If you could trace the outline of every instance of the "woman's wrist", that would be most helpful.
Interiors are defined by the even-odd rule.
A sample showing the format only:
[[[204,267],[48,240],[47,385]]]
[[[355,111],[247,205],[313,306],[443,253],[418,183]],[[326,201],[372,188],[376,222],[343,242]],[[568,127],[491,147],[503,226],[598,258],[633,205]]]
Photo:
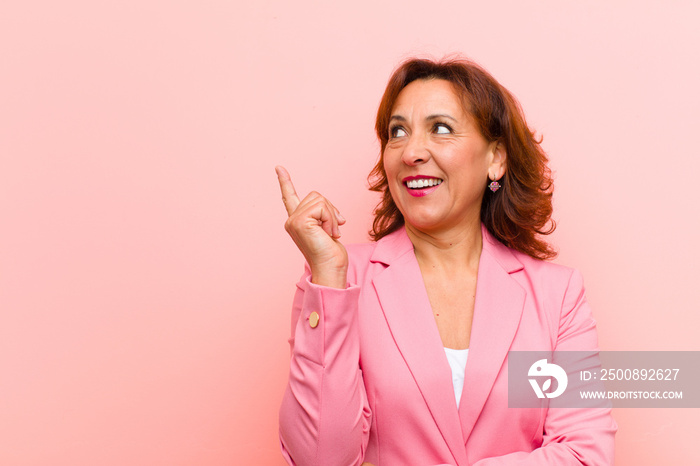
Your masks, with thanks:
[[[314,271],[312,268],[311,278],[311,282],[317,285],[341,289],[345,289],[347,286],[347,269],[328,271]]]

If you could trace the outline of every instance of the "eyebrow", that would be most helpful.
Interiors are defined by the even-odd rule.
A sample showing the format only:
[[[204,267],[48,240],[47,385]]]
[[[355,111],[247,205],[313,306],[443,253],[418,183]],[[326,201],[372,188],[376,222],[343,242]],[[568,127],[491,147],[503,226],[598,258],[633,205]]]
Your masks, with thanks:
[[[431,121],[437,119],[444,118],[449,119],[457,123],[457,119],[449,115],[445,114],[433,114],[426,117],[426,121]],[[402,122],[408,121],[406,119],[406,118],[400,115],[393,115],[390,117],[390,121],[396,120]]]

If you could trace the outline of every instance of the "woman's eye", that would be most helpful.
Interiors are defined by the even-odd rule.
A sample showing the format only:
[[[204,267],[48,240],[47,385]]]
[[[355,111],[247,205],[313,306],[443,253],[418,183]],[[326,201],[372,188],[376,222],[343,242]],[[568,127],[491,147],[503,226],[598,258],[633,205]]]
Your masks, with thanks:
[[[390,129],[390,134],[392,138],[401,137],[406,136],[406,131],[401,127],[394,127]]]
[[[443,124],[437,124],[435,127],[435,132],[438,134],[448,134],[452,133],[452,129],[447,125]]]

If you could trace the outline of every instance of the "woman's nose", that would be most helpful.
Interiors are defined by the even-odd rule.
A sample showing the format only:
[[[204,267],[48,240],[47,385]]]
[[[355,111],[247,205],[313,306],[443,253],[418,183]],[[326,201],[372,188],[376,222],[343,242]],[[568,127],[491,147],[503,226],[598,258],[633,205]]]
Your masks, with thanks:
[[[402,161],[406,164],[412,166],[424,163],[431,158],[426,139],[424,136],[415,134],[410,136],[404,149],[402,156]]]

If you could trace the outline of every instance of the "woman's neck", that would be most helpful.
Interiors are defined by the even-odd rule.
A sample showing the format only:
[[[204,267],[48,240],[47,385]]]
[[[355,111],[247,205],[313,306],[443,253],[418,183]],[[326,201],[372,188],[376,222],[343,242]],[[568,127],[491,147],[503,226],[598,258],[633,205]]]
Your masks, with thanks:
[[[455,272],[467,269],[477,271],[482,245],[481,222],[474,223],[445,231],[429,232],[421,231],[407,224],[406,231],[413,245],[416,257],[422,268],[439,269],[448,272]]]

